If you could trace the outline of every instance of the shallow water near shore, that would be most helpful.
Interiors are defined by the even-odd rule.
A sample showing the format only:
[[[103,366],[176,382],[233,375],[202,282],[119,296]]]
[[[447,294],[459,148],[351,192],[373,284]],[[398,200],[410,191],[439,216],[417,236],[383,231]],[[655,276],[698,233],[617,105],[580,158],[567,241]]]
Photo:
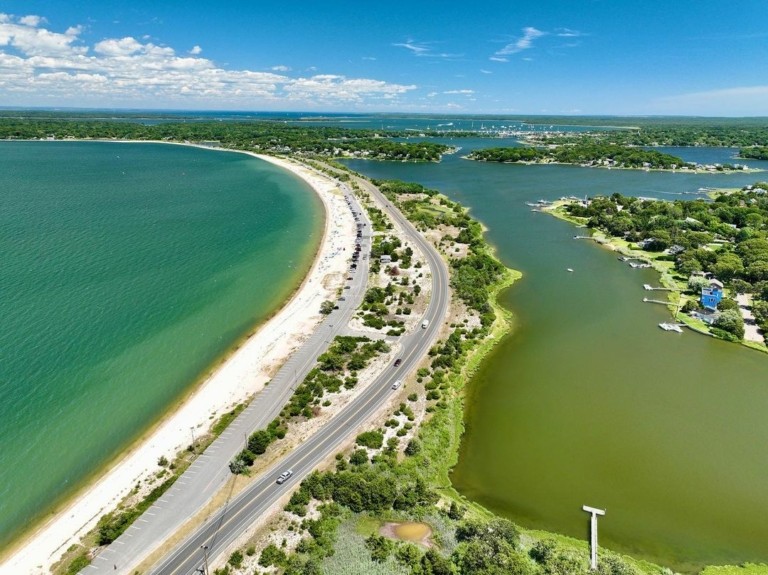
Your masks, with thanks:
[[[475,163],[453,157],[432,165],[349,161],[348,166],[372,177],[416,181],[439,190],[470,208],[473,215],[488,227],[487,237],[507,265],[523,272],[523,279],[502,295],[502,302],[515,313],[515,331],[488,357],[470,385],[466,417],[467,429],[452,480],[462,494],[527,527],[545,529],[581,538],[587,537],[588,517],[581,509],[582,504],[608,509],[600,524],[601,545],[681,570],[692,571],[706,563],[768,562],[768,528],[762,511],[768,507],[768,463],[764,447],[768,442],[768,355],[692,333],[675,334],[662,331],[656,326],[670,317],[664,306],[643,303],[643,283],[658,284],[657,274],[649,270],[633,270],[593,242],[574,240],[577,228],[545,214],[532,212],[525,202],[569,196],[621,193],[632,195],[692,199],[699,187],[738,187],[763,179],[765,174],[705,175],[619,170],[597,170],[566,166],[530,166]],[[675,150],[687,160],[729,162],[734,151],[724,149]],[[490,147],[489,141],[453,140],[465,153],[473,147]],[[768,162],[748,161],[751,166],[765,168]]]
[[[245,155],[168,145],[82,142],[0,142],[0,245],[3,255],[0,277],[0,431],[0,546],[26,528],[128,445],[185,394],[193,384],[235,346],[244,335],[275,312],[304,279],[321,237],[324,218],[321,202],[305,182],[278,167]]]

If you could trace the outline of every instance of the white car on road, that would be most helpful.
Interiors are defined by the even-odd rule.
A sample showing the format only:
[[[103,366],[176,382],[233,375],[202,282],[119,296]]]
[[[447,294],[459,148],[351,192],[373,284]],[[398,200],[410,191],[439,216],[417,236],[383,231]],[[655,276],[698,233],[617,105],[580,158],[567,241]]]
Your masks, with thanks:
[[[293,475],[293,471],[291,470],[287,470],[280,474],[276,481],[277,484],[282,484],[289,478]]]

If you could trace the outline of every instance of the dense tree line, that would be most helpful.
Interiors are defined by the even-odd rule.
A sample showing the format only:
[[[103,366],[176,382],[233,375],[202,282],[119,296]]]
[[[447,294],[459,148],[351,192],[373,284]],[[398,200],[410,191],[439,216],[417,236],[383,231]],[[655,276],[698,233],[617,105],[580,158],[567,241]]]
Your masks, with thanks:
[[[623,145],[586,140],[578,143],[548,148],[517,147],[484,149],[473,151],[468,157],[475,160],[493,162],[541,162],[545,161],[571,164],[606,165],[629,168],[673,169],[691,165],[678,157],[657,151]]]
[[[1,118],[0,123],[0,139],[44,139],[48,138],[152,140],[200,143],[205,142],[228,148],[278,154],[307,154],[331,157],[356,156],[368,158],[404,161],[439,161],[442,154],[449,150],[449,146],[427,141],[396,141],[397,133],[380,133],[370,130],[357,130],[333,127],[296,125],[270,122],[167,122],[148,124],[135,121],[71,120],[49,120]]]
[[[739,153],[739,157],[743,158],[763,160],[768,160],[768,146],[763,146],[757,147],[742,148]]]
[[[634,129],[612,130],[597,130],[586,133],[533,134],[531,140],[543,145],[579,144],[591,141],[629,146],[682,146],[735,147],[744,148],[754,146],[768,146],[768,121],[755,121],[741,125],[736,118],[728,124],[712,125],[714,123],[675,125],[649,125],[644,121],[636,121],[634,125],[639,127]]]

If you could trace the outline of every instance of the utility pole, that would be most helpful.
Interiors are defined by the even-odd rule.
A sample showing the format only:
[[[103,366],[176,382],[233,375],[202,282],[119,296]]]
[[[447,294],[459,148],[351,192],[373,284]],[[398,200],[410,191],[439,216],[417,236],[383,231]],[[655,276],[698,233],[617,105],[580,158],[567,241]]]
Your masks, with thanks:
[[[204,575],[209,575],[208,566],[208,561],[207,554],[208,546],[206,545],[202,545],[199,547],[203,550],[204,562],[203,566],[204,568]]]
[[[606,511],[584,505],[583,510],[591,514],[590,529],[590,569],[594,571],[597,570],[597,546],[598,542],[597,521],[597,516],[604,516]]]

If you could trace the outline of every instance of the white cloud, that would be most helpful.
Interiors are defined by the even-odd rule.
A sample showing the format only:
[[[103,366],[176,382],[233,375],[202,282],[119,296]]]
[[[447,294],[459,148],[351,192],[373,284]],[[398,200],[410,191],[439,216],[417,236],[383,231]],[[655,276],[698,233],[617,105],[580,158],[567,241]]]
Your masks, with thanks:
[[[429,47],[427,45],[414,42],[411,40],[406,41],[408,42],[402,43],[394,43],[393,46],[400,47],[404,48],[410,51],[416,55],[421,55],[429,51]]]
[[[415,85],[403,85],[370,78],[352,78],[331,74],[290,77],[284,73],[291,70],[286,66],[274,66],[271,71],[226,69],[199,55],[203,50],[196,45],[184,56],[177,55],[173,48],[130,37],[104,39],[91,46],[85,45],[80,38],[82,26],[71,26],[64,34],[39,27],[45,20],[38,17],[17,18],[0,13],[0,100],[10,105],[45,105],[91,105],[255,107],[290,102],[306,107],[321,105],[329,107],[341,103],[360,105],[395,101],[401,95],[415,89]]]
[[[494,72],[484,69],[480,69],[480,72],[484,74],[491,74]]]
[[[383,81],[368,79],[349,79],[343,76],[333,75],[316,75],[308,78],[299,78],[286,85],[284,89],[290,99],[313,99],[317,101],[360,101],[366,96],[375,95],[379,97],[389,98],[417,88],[413,85],[407,85],[389,84]]]
[[[555,30],[555,35],[559,37],[580,37],[588,35],[579,31],[573,30],[566,28],[559,28]]]
[[[46,22],[45,18],[35,15],[29,15],[19,18],[19,23],[25,25],[25,26],[36,27],[40,24]]]
[[[22,23],[22,19],[28,22],[42,22],[43,20],[35,16],[26,16],[14,22],[11,17],[4,14],[0,21],[0,48],[7,46],[17,50],[26,56],[41,55],[71,55],[84,53],[88,49],[72,45],[78,40],[79,28],[69,28],[65,34],[53,32],[27,24]]]
[[[558,28],[551,32],[543,31],[531,26],[522,29],[522,36],[518,37],[515,41],[507,44],[502,48],[493,54],[489,59],[498,62],[505,62],[509,61],[508,56],[520,53],[530,49],[534,46],[534,42],[542,37],[548,36],[564,38],[578,38],[589,35],[582,32],[566,28]],[[558,47],[569,48],[573,48],[580,45],[580,41],[572,41]],[[521,58],[530,62],[532,58]]]
[[[539,38],[548,34],[533,27],[527,27],[523,29],[523,36],[518,39],[514,42],[506,45],[500,50],[495,53],[495,57],[514,54],[528,49],[532,47],[534,41]]]
[[[94,46],[95,52],[111,57],[129,56],[143,50],[145,46],[135,39],[131,37],[125,37],[121,39],[110,39],[99,42]]]
[[[467,95],[471,95],[475,93],[474,90],[468,89],[461,89],[457,90],[454,90],[444,91],[443,94],[456,94]]]
[[[412,40],[408,40],[407,42],[401,43],[394,43],[393,46],[405,48],[418,57],[424,57],[448,59],[455,59],[463,57],[463,54],[458,54],[432,51],[431,43],[423,42],[416,42]]]

